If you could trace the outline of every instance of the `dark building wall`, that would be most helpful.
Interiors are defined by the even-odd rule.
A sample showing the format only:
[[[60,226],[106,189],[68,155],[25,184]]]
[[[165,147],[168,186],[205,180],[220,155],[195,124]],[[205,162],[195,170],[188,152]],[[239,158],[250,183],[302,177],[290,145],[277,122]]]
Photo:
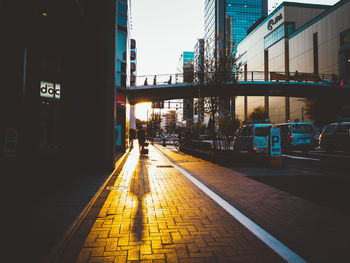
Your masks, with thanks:
[[[0,81],[1,93],[0,100],[1,110],[0,115],[1,149],[0,159],[4,162],[20,163],[24,161],[31,163],[35,162],[39,164],[44,160],[56,167],[63,166],[91,171],[109,171],[113,169],[114,155],[115,89],[114,85],[115,71],[115,41],[116,1],[80,1],[84,5],[77,5],[77,1],[72,0],[50,1],[15,1],[1,1],[0,10],[0,32],[1,36],[0,51],[1,58],[0,63],[1,76]],[[59,127],[59,148],[43,149],[40,145],[41,108],[43,100],[40,96],[40,81],[49,81],[61,83],[61,99],[57,101],[48,101],[49,105],[56,105],[60,114],[59,121],[54,121]],[[4,134],[9,128],[17,130],[19,135],[16,156],[9,158],[4,155]],[[22,70],[26,61],[26,71]],[[47,12],[47,16],[43,16],[43,12]],[[24,81],[24,72],[27,77]]]

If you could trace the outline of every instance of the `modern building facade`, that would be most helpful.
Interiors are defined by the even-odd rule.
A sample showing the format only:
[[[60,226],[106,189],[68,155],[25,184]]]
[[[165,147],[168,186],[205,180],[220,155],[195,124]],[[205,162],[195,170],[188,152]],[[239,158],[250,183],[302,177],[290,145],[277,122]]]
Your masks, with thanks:
[[[22,1],[21,7],[12,1],[1,2],[0,13],[2,40],[0,44],[1,59],[0,64],[2,75],[0,82],[1,90],[0,161],[18,163],[24,162],[41,165],[47,163],[92,171],[109,171],[113,169],[116,154],[125,150],[127,138],[126,119],[127,101],[125,94],[117,94],[117,88],[127,89],[128,60],[129,56],[128,25],[128,4],[127,0],[109,1],[54,1]],[[18,16],[12,24],[5,21],[13,21],[13,9]]]
[[[195,78],[197,82],[201,82],[205,79],[203,79],[204,69],[204,39],[203,38],[199,39],[198,39],[194,47],[194,56],[193,65],[195,74]],[[194,109],[194,122],[201,123],[204,121],[204,104],[203,106],[204,101],[202,99],[200,107],[198,107],[198,99],[196,99],[195,108]],[[200,89],[199,92],[198,97],[200,97]],[[198,111],[198,108],[202,110]]]
[[[183,65],[188,64],[186,63],[191,62],[193,63],[194,56],[194,52],[192,51],[184,51],[183,54],[182,58],[183,60]]]
[[[279,6],[264,20],[249,33],[237,46],[237,56],[241,65],[241,69],[244,73],[242,79],[250,80],[251,72],[262,72],[261,80],[270,80],[270,72],[278,72],[284,74],[291,74],[295,71],[327,76],[334,74],[344,79],[348,78],[349,42],[346,42],[350,26],[349,14],[349,0],[339,1],[333,6],[304,4],[300,3],[284,2]],[[276,123],[290,121],[297,119],[307,121],[308,117],[304,114],[305,104],[304,99],[298,98],[270,97],[237,97],[236,104],[236,112],[240,119],[246,120],[249,113],[259,106],[264,106],[269,115],[271,121]]]
[[[182,55],[183,61],[182,59],[183,65],[182,64],[183,77],[183,82],[193,82],[194,80],[194,52],[192,51],[184,51]],[[186,126],[190,128],[193,124],[193,98],[186,98],[188,99],[183,99],[183,118],[186,122]]]
[[[267,16],[267,8],[268,0],[252,0],[248,1],[244,0],[205,0],[205,34],[204,38],[207,56],[211,58],[216,50],[224,48],[233,52],[236,44],[240,42],[247,34],[247,30],[260,18],[263,16]]]
[[[205,16],[204,20],[205,26],[204,34],[205,50],[204,58],[211,62],[210,67],[215,66],[220,54],[234,54],[236,51],[236,46],[247,34],[249,28],[258,20],[267,16],[268,4],[268,0],[253,0],[249,1],[243,0],[205,0]],[[222,98],[223,109],[220,110],[219,115],[224,116],[235,115],[235,98]]]
[[[198,73],[202,72],[204,69],[204,40],[205,39],[202,38],[198,39],[194,47],[193,58],[193,63],[194,71],[196,74],[197,77],[198,75]],[[198,80],[198,77],[197,78]]]

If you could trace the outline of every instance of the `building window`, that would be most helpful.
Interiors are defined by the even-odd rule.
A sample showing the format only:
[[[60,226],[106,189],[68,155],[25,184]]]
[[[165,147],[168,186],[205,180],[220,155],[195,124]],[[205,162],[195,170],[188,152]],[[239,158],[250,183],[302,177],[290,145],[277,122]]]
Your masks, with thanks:
[[[284,23],[278,27],[266,36],[265,35],[264,42],[264,49],[266,49],[268,48],[277,42],[281,39],[288,36],[294,32],[295,30],[295,24],[293,23]]]

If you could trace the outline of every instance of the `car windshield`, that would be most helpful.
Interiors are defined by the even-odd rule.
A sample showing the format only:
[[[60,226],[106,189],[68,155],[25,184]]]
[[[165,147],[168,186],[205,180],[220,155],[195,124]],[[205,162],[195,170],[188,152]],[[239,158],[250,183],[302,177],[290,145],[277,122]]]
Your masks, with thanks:
[[[267,136],[268,134],[268,127],[256,127],[255,130],[255,136]]]
[[[293,124],[292,132],[295,133],[312,133],[314,132],[313,127],[311,124],[295,124],[294,126]]]

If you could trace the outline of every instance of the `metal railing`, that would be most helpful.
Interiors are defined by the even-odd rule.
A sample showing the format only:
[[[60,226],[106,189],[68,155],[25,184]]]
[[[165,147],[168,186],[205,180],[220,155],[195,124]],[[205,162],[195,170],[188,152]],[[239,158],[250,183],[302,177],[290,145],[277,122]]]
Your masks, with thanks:
[[[238,71],[233,73],[233,75],[227,78],[237,82],[250,81],[258,81],[281,82],[308,82],[317,83],[336,84],[340,84],[339,76],[332,74],[320,74],[301,72],[287,72],[289,73],[273,71],[268,72],[262,71]],[[167,74],[145,75],[136,76],[130,77],[130,86],[138,86],[161,85],[173,84],[192,83],[199,83],[199,74],[195,73],[178,73],[176,74]]]

